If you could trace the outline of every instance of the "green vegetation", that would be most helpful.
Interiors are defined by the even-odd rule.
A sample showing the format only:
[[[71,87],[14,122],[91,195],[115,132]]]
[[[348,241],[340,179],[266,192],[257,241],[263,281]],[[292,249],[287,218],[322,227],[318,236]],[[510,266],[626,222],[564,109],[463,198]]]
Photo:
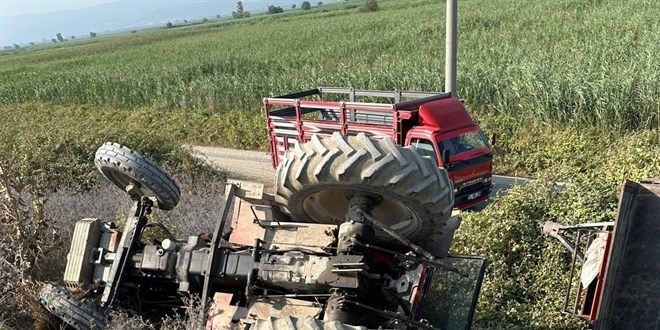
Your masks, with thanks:
[[[154,105],[187,109],[236,109],[256,111],[262,97],[320,85],[354,86],[359,88],[441,90],[443,86],[443,4],[437,1],[416,0],[412,1],[383,1],[378,12],[358,14],[359,9],[334,10],[324,6],[310,16],[298,11],[281,17],[257,17],[190,28],[135,34],[86,44],[2,57],[0,61],[0,104],[33,101],[129,108]],[[468,0],[460,4],[459,93],[477,113],[501,113],[517,117],[620,129],[657,127],[660,122],[658,101],[660,72],[656,59],[660,29],[655,13],[660,12],[660,3],[651,0],[617,1],[605,0],[505,1]],[[359,14],[361,19],[347,18]]]
[[[234,145],[244,145],[251,149],[264,144],[261,135],[238,134],[239,131],[248,131],[263,124],[264,120],[240,111],[229,111],[222,114],[198,112],[174,111],[154,111],[150,109],[135,109],[130,111],[106,109],[100,110],[89,107],[67,107],[38,104],[24,104],[20,105],[0,107],[0,117],[5,118],[0,135],[0,156],[8,161],[23,180],[31,179],[40,185],[50,188],[73,185],[84,188],[94,185],[100,177],[93,164],[94,151],[105,141],[115,141],[129,146],[177,171],[192,174],[198,172],[200,166],[180,145],[180,140],[203,145],[218,139],[227,141]]]
[[[156,159],[178,175],[197,172],[199,167],[179,146],[193,143],[266,150],[266,141],[261,104],[263,97],[321,86],[351,86],[364,89],[388,89],[443,90],[444,3],[431,0],[379,0],[377,12],[361,12],[363,1],[223,21],[62,43],[0,56],[0,116],[4,121],[0,136],[0,155],[21,179],[55,190],[67,185],[91,186],[100,179],[91,162],[94,151],[105,140],[117,141]],[[660,27],[655,14],[660,12],[660,1],[564,0],[516,1],[461,0],[459,7],[459,93],[488,134],[497,133],[496,172],[571,183],[560,192],[543,183],[516,188],[480,213],[467,213],[458,234],[457,252],[484,254],[491,259],[476,317],[478,328],[578,329],[584,324],[558,313],[568,257],[559,244],[541,235],[536,222],[547,219],[563,223],[588,222],[613,219],[619,182],[626,178],[637,180],[649,176],[660,176],[660,67],[658,63]]]

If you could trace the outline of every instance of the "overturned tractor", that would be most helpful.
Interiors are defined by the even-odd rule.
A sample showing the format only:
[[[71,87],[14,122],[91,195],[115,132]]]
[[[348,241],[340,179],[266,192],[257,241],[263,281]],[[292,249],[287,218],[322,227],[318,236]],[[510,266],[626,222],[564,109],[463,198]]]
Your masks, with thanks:
[[[230,180],[226,186],[223,215],[211,233],[179,239],[157,222],[149,221],[152,208],[173,209],[179,201],[180,191],[175,181],[155,163],[136,152],[114,143],[105,143],[96,153],[95,164],[105,177],[127,193],[135,202],[123,228],[99,219],[83,219],[76,224],[64,278],[65,286],[84,287],[93,302],[83,303],[55,285],[47,285],[40,296],[44,306],[76,329],[101,329],[108,323],[105,311],[117,307],[129,308],[144,315],[156,312],[166,313],[184,305],[185,297],[199,296],[204,305],[200,317],[206,318],[207,328],[258,329],[276,326],[294,329],[334,327],[342,329],[367,328],[406,329],[467,328],[470,324],[486,262],[483,258],[447,255],[459,219],[451,216],[453,188],[446,172],[412,149],[398,146],[391,140],[370,140],[363,134],[347,137],[336,134],[326,139],[315,138],[288,151],[277,170],[274,196],[263,193],[263,185]],[[441,318],[428,299],[457,300],[450,304],[454,310],[443,310]],[[159,227],[164,237],[144,243],[143,234],[148,227]],[[461,298],[451,297],[460,290]],[[450,289],[459,284],[463,290]]]

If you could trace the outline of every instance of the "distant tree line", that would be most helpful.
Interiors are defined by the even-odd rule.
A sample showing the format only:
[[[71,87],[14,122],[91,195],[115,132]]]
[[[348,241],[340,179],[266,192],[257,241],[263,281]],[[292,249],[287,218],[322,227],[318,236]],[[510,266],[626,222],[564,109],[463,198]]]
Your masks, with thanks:
[[[244,10],[244,7],[242,1],[238,1],[237,4],[237,10],[233,12],[232,13],[232,17],[236,19],[245,18],[250,16],[250,12]]]
[[[267,10],[267,14],[275,14],[284,12],[284,11],[281,7],[272,5],[269,5]]]
[[[250,12],[244,10],[243,2],[238,0],[236,11],[232,12],[232,17],[236,19],[248,17],[250,16]],[[378,11],[379,9],[377,0],[365,0],[360,10],[361,12]],[[269,5],[267,9],[267,14],[275,14],[285,12],[281,6]],[[68,41],[63,37],[62,33],[57,33],[56,38],[50,39],[54,43]],[[310,10],[312,7],[310,1],[302,1],[300,8],[303,10]],[[12,45],[3,46],[4,50],[18,49],[22,48],[19,44],[15,43]],[[89,32],[90,38],[95,38],[98,34],[95,32]],[[166,27],[171,28],[174,26],[172,22],[167,22]],[[292,4],[291,6],[292,10],[297,8],[297,4]],[[316,4],[320,7],[324,2],[320,1]],[[71,35],[70,40],[76,39],[75,35]],[[208,18],[204,18],[202,22],[208,22]],[[135,33],[138,31],[134,30],[130,33]],[[36,43],[32,42],[29,44],[33,45]],[[215,17],[220,18],[220,14]]]

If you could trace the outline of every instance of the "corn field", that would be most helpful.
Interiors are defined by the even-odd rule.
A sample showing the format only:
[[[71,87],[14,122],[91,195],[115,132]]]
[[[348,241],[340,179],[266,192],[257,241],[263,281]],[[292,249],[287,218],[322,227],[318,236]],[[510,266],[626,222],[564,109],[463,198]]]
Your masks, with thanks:
[[[250,18],[244,21],[219,21],[193,27],[147,31],[111,38],[101,38],[15,54],[0,56],[0,104],[43,102],[70,105],[108,106],[118,108],[154,107],[160,109],[209,110],[214,111],[236,110],[257,112],[263,97],[320,86],[351,86],[364,89],[391,89],[442,90],[444,79],[444,2],[433,0],[382,0],[378,12],[360,13],[355,6],[339,5],[305,15],[295,13]],[[500,114],[545,122],[572,123],[619,130],[660,127],[660,42],[660,2],[652,0],[460,0],[459,5],[459,53],[458,78],[459,94],[478,114]]]

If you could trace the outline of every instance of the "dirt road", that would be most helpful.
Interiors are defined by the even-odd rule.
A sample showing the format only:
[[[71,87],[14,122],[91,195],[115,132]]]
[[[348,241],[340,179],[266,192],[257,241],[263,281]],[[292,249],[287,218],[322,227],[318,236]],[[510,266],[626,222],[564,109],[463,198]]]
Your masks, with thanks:
[[[193,146],[193,151],[195,156],[205,160],[210,164],[219,169],[228,172],[229,177],[242,180],[250,180],[264,183],[266,187],[272,189],[274,182],[274,170],[272,166],[271,158],[269,152],[230,149],[214,147],[209,147]],[[525,183],[528,179],[515,177],[499,176],[495,175],[493,179],[494,190],[492,196],[505,192],[513,186]]]
[[[270,154],[267,152],[210,147],[193,146],[193,155],[202,159],[216,168],[227,172],[230,178],[257,181],[263,183],[267,186],[272,186],[274,183],[274,171],[271,160]]]

